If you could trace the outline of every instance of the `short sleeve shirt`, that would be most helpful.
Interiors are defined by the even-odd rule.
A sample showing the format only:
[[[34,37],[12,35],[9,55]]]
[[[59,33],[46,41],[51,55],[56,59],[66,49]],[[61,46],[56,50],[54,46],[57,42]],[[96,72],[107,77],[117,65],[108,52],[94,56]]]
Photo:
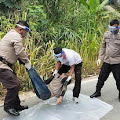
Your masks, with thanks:
[[[74,50],[63,48],[63,50],[66,56],[66,59],[63,59],[62,63],[66,65],[70,66],[78,64],[82,62],[81,56],[76,52]]]

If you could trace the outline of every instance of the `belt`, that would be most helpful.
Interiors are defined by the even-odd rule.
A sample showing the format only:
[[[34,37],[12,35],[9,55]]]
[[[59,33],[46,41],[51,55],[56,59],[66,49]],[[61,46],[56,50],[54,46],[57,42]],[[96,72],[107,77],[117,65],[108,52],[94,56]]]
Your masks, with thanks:
[[[5,64],[7,65],[11,68],[13,65],[0,56],[0,61]]]

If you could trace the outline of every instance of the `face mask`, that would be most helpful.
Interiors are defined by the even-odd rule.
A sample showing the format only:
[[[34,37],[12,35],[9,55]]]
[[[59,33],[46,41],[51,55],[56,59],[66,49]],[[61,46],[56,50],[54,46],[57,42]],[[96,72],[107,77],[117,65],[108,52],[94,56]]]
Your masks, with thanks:
[[[118,32],[119,26],[112,26],[108,25],[108,27],[109,31],[113,34],[117,34]]]
[[[56,58],[58,62],[59,61],[62,62],[63,61],[63,57],[58,57],[60,58]]]
[[[119,32],[116,30],[110,32],[113,34],[117,34]]]

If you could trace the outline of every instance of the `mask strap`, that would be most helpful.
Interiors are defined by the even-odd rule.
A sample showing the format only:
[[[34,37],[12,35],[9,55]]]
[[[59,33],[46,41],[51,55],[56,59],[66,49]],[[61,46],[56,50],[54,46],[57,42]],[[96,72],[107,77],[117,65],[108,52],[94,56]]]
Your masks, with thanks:
[[[119,26],[112,26],[108,25],[108,28],[113,29],[119,29]]]
[[[65,52],[62,51],[61,53],[57,54],[53,53],[54,56],[56,57],[63,56],[61,55]]]
[[[20,25],[21,24],[15,24],[18,26],[28,31],[30,30],[28,27]]]

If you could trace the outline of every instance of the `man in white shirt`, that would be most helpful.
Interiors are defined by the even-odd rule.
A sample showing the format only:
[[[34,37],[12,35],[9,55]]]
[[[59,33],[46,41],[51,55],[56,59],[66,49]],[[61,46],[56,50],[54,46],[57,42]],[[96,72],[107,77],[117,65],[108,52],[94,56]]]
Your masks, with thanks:
[[[70,70],[68,78],[66,81],[69,82],[71,81],[72,75],[74,71],[75,73],[75,83],[73,91],[73,100],[77,103],[78,103],[78,99],[81,87],[81,72],[82,64],[82,60],[79,54],[74,51],[73,50],[59,47],[55,47],[57,48],[54,48],[54,54],[53,52],[55,59],[56,57],[57,62],[56,64],[55,71],[53,73],[54,76],[57,72],[58,73],[61,75],[62,73],[66,73]]]

